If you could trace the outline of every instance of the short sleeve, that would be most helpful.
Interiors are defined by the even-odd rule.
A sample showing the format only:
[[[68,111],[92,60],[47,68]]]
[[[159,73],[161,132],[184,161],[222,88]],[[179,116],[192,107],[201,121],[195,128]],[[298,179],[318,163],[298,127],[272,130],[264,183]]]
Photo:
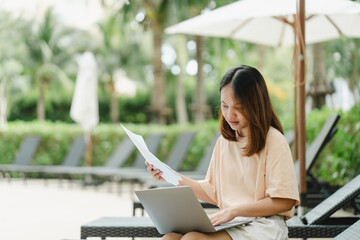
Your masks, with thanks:
[[[285,198],[292,199],[296,200],[296,205],[300,204],[299,203],[299,195],[297,182],[295,172],[294,166],[291,153],[290,148],[285,138],[281,133],[274,129],[272,133],[269,132],[270,136],[268,136],[266,148],[266,174],[265,178],[266,186],[266,196],[273,198]]]
[[[210,199],[217,204],[218,204],[216,188],[216,180],[215,175],[216,165],[218,164],[219,158],[219,153],[220,143],[219,138],[215,146],[210,163],[204,180],[200,180],[198,181],[201,187]]]

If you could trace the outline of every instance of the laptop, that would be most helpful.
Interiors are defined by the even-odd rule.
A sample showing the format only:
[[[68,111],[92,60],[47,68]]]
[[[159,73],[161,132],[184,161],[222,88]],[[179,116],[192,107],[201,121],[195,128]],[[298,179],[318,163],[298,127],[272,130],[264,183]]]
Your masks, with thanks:
[[[159,233],[164,234],[175,232],[184,234],[193,231],[208,233],[219,231],[228,228],[241,225],[244,226],[252,221],[232,221],[214,227],[191,188],[187,186],[181,186],[179,187],[160,188],[134,191],[136,194],[155,226]]]

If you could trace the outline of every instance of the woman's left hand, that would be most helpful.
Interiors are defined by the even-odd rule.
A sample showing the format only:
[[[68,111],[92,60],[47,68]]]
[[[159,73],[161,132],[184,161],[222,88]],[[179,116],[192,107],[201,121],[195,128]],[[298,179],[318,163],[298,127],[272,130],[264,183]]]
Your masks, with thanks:
[[[213,225],[214,226],[221,225],[219,224],[225,223],[230,221],[236,217],[234,213],[234,209],[231,207],[224,209],[216,213],[211,216],[210,215],[210,220]]]

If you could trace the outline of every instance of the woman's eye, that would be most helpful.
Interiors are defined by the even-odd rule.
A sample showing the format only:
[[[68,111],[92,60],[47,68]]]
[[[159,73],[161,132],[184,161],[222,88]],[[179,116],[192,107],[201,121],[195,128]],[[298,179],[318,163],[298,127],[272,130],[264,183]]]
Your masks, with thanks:
[[[240,111],[244,110],[243,106],[236,106],[236,109]]]

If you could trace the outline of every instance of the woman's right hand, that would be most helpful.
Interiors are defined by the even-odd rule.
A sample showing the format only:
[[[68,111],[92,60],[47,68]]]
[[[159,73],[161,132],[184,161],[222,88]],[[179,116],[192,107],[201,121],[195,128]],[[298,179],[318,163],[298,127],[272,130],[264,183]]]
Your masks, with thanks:
[[[164,180],[161,175],[162,175],[162,171],[159,169],[154,169],[152,164],[151,164],[146,161],[145,164],[148,166],[147,169],[151,174],[154,180],[158,181],[163,180]]]

